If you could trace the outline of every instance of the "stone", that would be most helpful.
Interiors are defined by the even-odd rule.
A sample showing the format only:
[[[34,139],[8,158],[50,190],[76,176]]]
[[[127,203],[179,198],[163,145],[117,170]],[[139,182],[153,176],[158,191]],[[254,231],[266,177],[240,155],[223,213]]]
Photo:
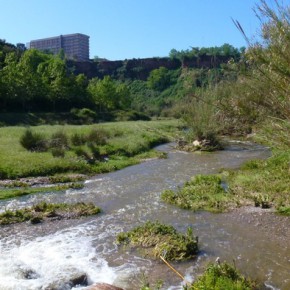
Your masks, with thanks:
[[[123,290],[123,289],[110,284],[104,283],[96,283],[94,284],[89,286],[83,289],[86,290]]]

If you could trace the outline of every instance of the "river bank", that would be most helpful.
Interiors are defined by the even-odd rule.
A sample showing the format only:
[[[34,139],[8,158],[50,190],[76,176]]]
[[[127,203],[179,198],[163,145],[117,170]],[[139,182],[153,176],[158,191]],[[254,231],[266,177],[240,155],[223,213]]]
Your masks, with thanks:
[[[278,244],[282,247],[290,249],[289,240],[290,242],[290,217],[277,214],[274,209],[263,209],[259,207],[249,206],[245,206],[243,207],[234,209],[233,211],[223,214],[227,217],[236,223],[243,224],[249,228],[249,230],[256,231],[257,229],[264,234],[270,239]],[[289,263],[290,261],[290,255],[289,257]]]

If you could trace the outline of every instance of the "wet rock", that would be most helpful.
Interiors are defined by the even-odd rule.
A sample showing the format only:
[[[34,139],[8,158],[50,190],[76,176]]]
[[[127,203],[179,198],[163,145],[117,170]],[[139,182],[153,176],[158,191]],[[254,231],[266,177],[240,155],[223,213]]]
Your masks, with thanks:
[[[24,274],[24,278],[27,279],[37,279],[39,276],[35,271],[31,270],[27,270],[22,274]]]
[[[110,284],[104,283],[96,283],[90,286],[85,288],[85,290],[123,290],[123,289]]]
[[[87,286],[88,284],[88,279],[86,274],[78,274],[80,275],[76,275],[76,276],[71,278],[69,282],[70,286],[74,287],[75,286]]]
[[[86,286],[88,285],[88,279],[86,274],[84,273],[73,273],[71,277],[67,278],[68,277],[62,277],[56,281],[51,282],[49,285],[45,285],[42,289],[47,290],[53,290],[66,289],[70,289],[75,287]]]

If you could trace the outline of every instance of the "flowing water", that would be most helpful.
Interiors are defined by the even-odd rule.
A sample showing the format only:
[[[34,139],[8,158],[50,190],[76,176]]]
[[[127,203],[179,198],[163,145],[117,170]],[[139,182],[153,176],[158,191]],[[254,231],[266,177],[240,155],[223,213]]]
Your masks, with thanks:
[[[268,289],[290,289],[289,265],[290,265],[289,249],[280,247],[257,230],[253,231],[243,224],[235,222],[226,214],[213,214],[205,212],[193,212],[177,208],[160,202],[160,193],[167,188],[175,189],[195,174],[216,172],[222,168],[236,168],[249,159],[265,158],[269,156],[269,151],[261,146],[245,143],[233,143],[226,150],[213,153],[187,153],[176,151],[169,145],[161,145],[157,149],[168,152],[168,159],[150,160],[138,165],[129,167],[116,172],[96,176],[86,182],[83,190],[68,190],[62,194],[53,192],[46,194],[33,195],[0,203],[0,210],[20,208],[31,205],[43,200],[53,202],[92,202],[104,209],[101,215],[84,219],[48,222],[39,225],[21,224],[1,228],[0,253],[0,289],[82,289],[82,286],[72,288],[70,281],[84,274],[88,277],[88,283],[104,282],[128,289],[139,289],[145,275],[151,281],[161,280],[166,281],[162,289],[182,289],[182,281],[162,261],[153,261],[140,255],[134,250],[118,247],[115,242],[116,234],[127,231],[148,220],[155,220],[174,225],[180,232],[185,232],[188,226],[192,226],[195,233],[199,237],[200,253],[194,261],[180,263],[173,263],[174,267],[190,281],[203,271],[205,265],[218,257],[222,260],[235,261],[236,265],[244,273],[264,281]]]

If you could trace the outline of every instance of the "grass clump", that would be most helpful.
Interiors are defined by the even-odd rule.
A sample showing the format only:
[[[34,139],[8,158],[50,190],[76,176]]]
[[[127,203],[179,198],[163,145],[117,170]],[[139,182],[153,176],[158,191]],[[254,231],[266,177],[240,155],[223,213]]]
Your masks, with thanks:
[[[185,290],[199,290],[203,289],[212,290],[228,289],[235,290],[251,290],[258,289],[256,283],[248,279],[243,276],[233,267],[227,263],[218,263],[214,264],[212,263],[208,265],[208,266],[204,274],[196,281],[191,285],[185,287]]]
[[[193,177],[190,181],[186,182],[177,192],[170,190],[165,190],[161,195],[161,199],[166,202],[173,204],[185,209],[198,210],[205,210],[213,212],[221,212],[233,206],[235,202],[235,198],[231,193],[226,191],[223,186],[221,177],[218,175],[198,175]]]
[[[20,138],[20,144],[26,149],[30,151],[42,152],[47,150],[48,146],[47,147],[47,142],[43,134],[36,132],[32,132],[32,130],[28,128]]]
[[[91,203],[81,203],[69,204],[63,203],[55,204],[51,204],[44,202],[40,203],[28,208],[19,209],[15,211],[8,210],[0,214],[0,224],[3,225],[18,223],[29,221],[34,224],[46,219],[53,218],[61,219],[78,218],[84,216],[96,215],[101,212],[100,208]]]
[[[158,258],[161,256],[165,257],[168,260],[183,260],[190,259],[195,257],[198,251],[198,238],[193,236],[192,228],[188,228],[187,232],[185,235],[178,233],[174,227],[170,225],[161,224],[158,221],[154,222],[149,221],[142,225],[137,227],[131,231],[126,233],[122,233],[118,234],[117,239],[117,243],[120,244],[131,245],[129,246],[141,248],[141,250],[144,254],[154,258]]]

